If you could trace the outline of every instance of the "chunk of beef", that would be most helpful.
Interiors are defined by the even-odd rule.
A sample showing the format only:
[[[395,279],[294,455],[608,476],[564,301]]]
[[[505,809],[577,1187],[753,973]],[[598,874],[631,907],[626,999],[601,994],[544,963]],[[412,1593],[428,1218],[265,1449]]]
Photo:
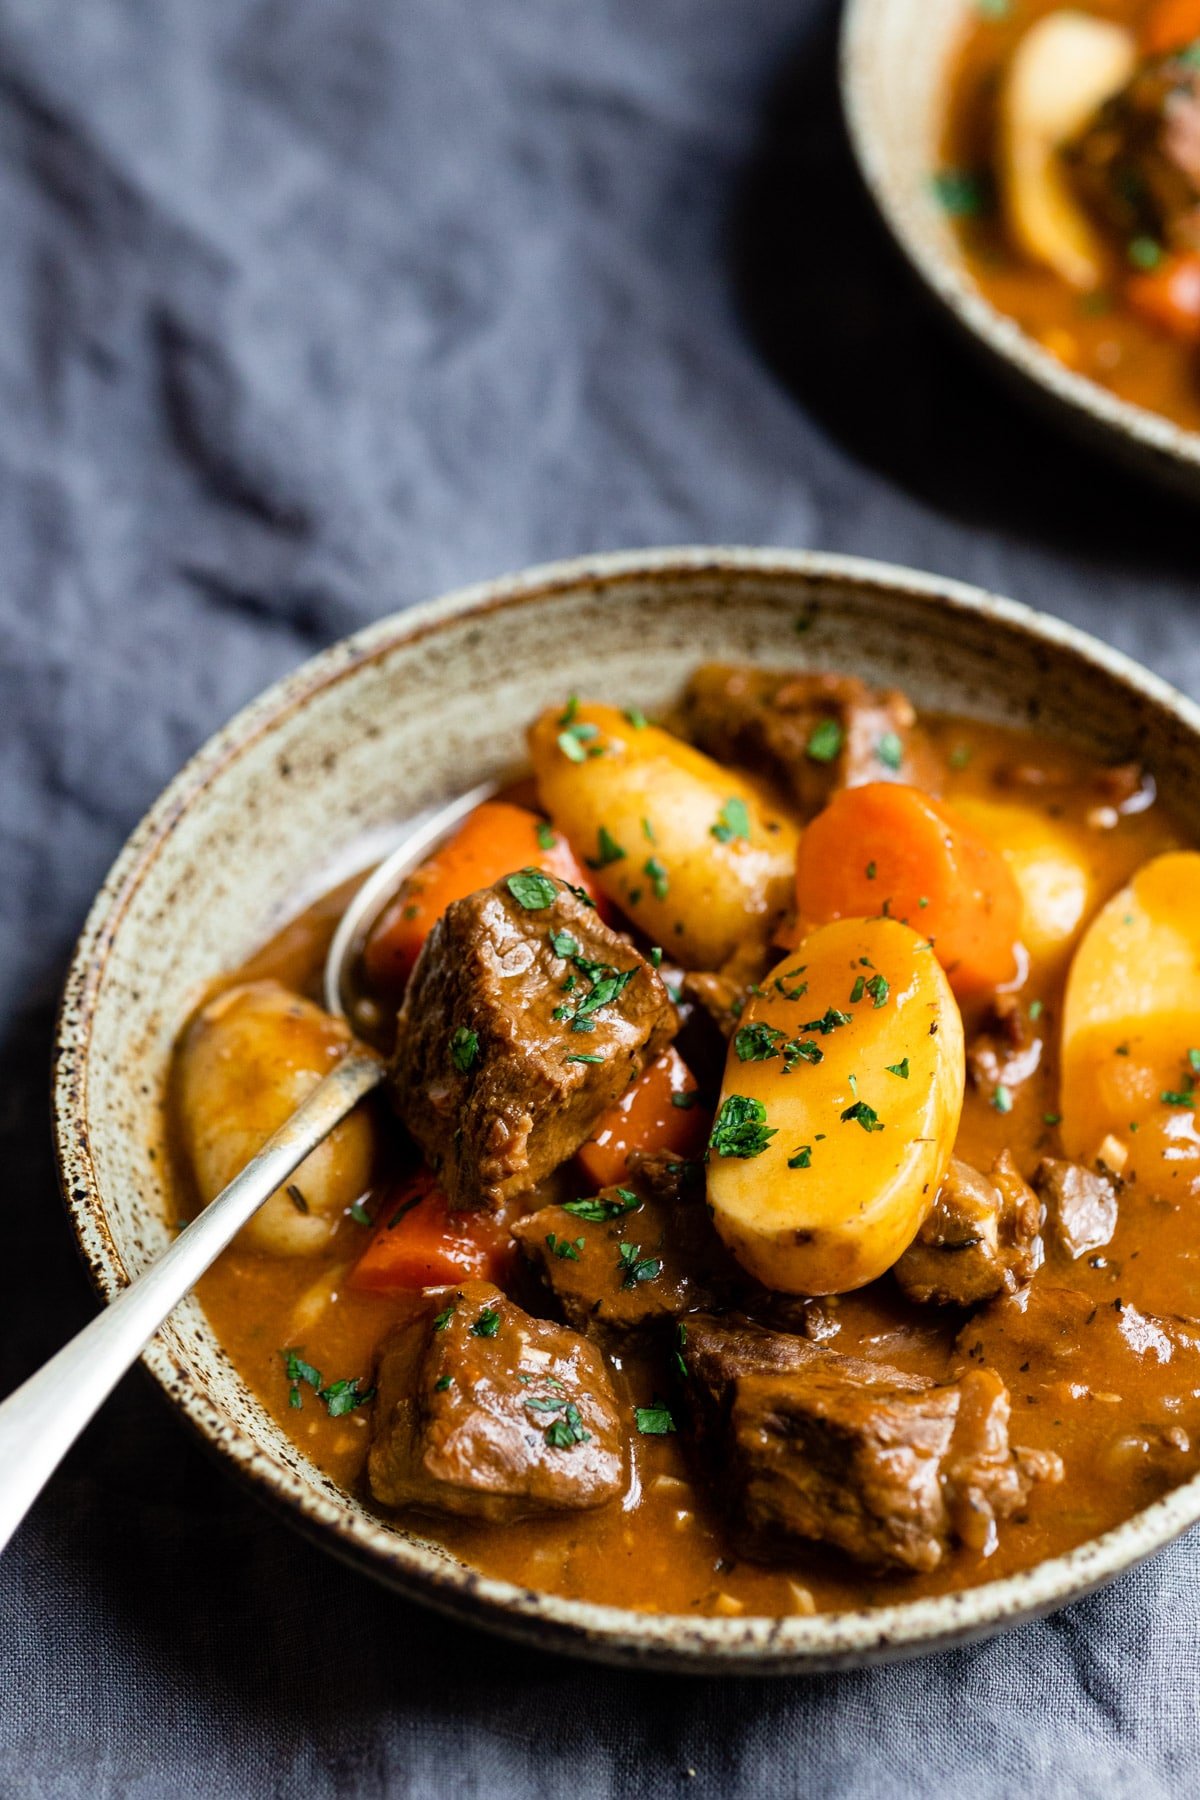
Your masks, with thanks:
[[[890,1366],[836,1353],[814,1338],[769,1328],[737,1315],[718,1317],[702,1314],[687,1319],[682,1355],[687,1374],[686,1393],[694,1427],[703,1440],[717,1444],[725,1435],[738,1381],[749,1375],[790,1375],[802,1371],[833,1371],[861,1386],[882,1385],[919,1392],[930,1384],[922,1377],[908,1376]]]
[[[451,904],[428,937],[412,975],[399,1017],[391,1078],[398,1111],[439,1176],[452,1208],[496,1207],[529,1189],[574,1152],[645,1065],[665,1048],[676,1030],[677,1016],[659,975],[627,940],[606,926],[592,907],[564,884],[527,871]]]
[[[990,1005],[979,1029],[968,1043],[966,1055],[967,1073],[974,1087],[990,1097],[998,1087],[1014,1090],[1036,1073],[1041,1061],[1043,1040],[1030,1023],[1027,1015],[1015,995],[997,995]]]
[[[749,1544],[766,1553],[799,1540],[831,1545],[866,1567],[926,1571],[936,1568],[954,1540],[986,1553],[995,1545],[997,1522],[1025,1503],[1033,1474],[1008,1446],[1008,1395],[1001,1380],[989,1370],[973,1370],[960,1380],[937,1386],[864,1386],[840,1373],[809,1369],[794,1375],[748,1375],[738,1380],[731,1412],[731,1458],[737,1473],[739,1514]]]
[[[631,1188],[607,1188],[594,1198],[541,1209],[520,1220],[512,1232],[553,1292],[568,1323],[603,1341],[610,1341],[640,1327],[664,1323],[696,1308],[722,1303],[742,1279],[716,1233],[700,1196],[662,1198],[641,1181],[644,1199]]]
[[[368,1463],[370,1490],[379,1502],[502,1522],[537,1513],[594,1508],[617,1497],[625,1486],[626,1444],[606,1366],[597,1349],[569,1328],[528,1316],[491,1283],[473,1282],[426,1297],[424,1305],[404,1320],[382,1345],[377,1373],[376,1423]]]
[[[1029,1280],[1041,1260],[1039,1200],[1021,1177],[1008,1151],[1003,1151],[987,1177],[960,1159],[953,1159],[933,1208],[914,1240],[894,1267],[894,1274],[905,1295],[921,1304],[976,1306]]]
[[[857,678],[840,675],[775,671],[714,663],[701,666],[691,677],[684,698],[684,725],[694,741],[716,759],[758,769],[789,788],[805,813],[817,812],[839,788],[881,780],[896,780],[934,789],[940,784],[940,762],[918,724],[911,702],[897,690],[876,691]]]
[[[1055,1158],[1044,1158],[1034,1173],[1034,1187],[1045,1206],[1047,1234],[1070,1258],[1075,1259],[1110,1242],[1116,1227],[1118,1215],[1117,1184],[1106,1171],[1090,1169],[1085,1165]]]
[[[1064,153],[1076,190],[1099,223],[1124,243],[1144,236],[1182,250],[1200,250],[1200,68],[1192,57],[1171,53],[1145,59],[1125,86],[1099,109]]]

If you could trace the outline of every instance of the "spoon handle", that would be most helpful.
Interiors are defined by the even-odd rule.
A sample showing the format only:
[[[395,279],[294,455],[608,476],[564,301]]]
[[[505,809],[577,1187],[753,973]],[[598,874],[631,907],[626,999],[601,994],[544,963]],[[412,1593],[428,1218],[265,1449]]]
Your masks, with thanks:
[[[108,1307],[0,1405],[0,1548],[1,1552],[61,1459],[162,1323],[255,1212],[384,1075],[384,1065],[366,1050],[353,1050],[330,1072],[261,1150],[146,1271],[130,1283]]]

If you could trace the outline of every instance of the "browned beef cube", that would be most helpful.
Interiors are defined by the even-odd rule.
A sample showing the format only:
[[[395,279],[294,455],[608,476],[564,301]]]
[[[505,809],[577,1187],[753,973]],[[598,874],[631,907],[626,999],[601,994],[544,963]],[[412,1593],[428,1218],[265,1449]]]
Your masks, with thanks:
[[[930,1385],[924,1378],[906,1375],[887,1365],[842,1355],[807,1337],[766,1327],[737,1315],[718,1317],[701,1314],[688,1318],[682,1354],[687,1373],[686,1393],[694,1425],[702,1439],[720,1442],[726,1430],[738,1380],[749,1375],[789,1375],[801,1371],[833,1371],[864,1386],[881,1384],[918,1392]]]
[[[626,938],[609,929],[590,905],[564,884],[527,870],[450,905],[427,939],[412,975],[398,1021],[391,1083],[400,1115],[436,1170],[452,1207],[495,1207],[526,1191],[578,1149],[602,1115],[674,1035],[678,1018],[660,976]]]
[[[830,674],[792,673],[713,663],[701,666],[691,677],[684,699],[685,725],[694,741],[716,759],[759,769],[789,788],[805,813],[817,812],[839,788],[881,780],[896,780],[931,788],[940,784],[940,763],[919,726],[911,703],[897,690],[876,691],[857,678]]]
[[[1107,1173],[1081,1164],[1059,1159],[1044,1158],[1034,1173],[1033,1185],[1045,1206],[1048,1234],[1072,1260],[1109,1243],[1116,1228],[1118,1213],[1117,1186]]]
[[[1145,60],[1124,88],[1102,106],[1064,154],[1079,194],[1102,226],[1126,243],[1142,236],[1184,250],[1200,250],[1200,69],[1194,59],[1170,53]]]
[[[920,1388],[862,1385],[842,1374],[812,1369],[795,1375],[745,1376],[738,1380],[731,1416],[731,1456],[739,1479],[738,1510],[750,1544],[770,1553],[796,1540],[828,1544],[867,1567],[928,1571],[938,1566],[952,1541],[961,1540],[982,1551],[993,1546],[997,1520],[1010,1515],[1027,1497],[1031,1477],[1007,1446],[1007,1391],[991,1371],[972,1371],[957,1382]]]
[[[1029,1018],[1014,995],[999,995],[991,1005],[979,1031],[970,1038],[966,1053],[967,1073],[974,1087],[991,1098],[999,1086],[1014,1091],[1037,1072],[1042,1058],[1043,1040],[1029,1022]]]
[[[762,981],[773,959],[770,949],[757,942],[748,942],[718,971],[687,972],[681,982],[684,996],[698,1004],[727,1039],[733,1035],[751,989]]]
[[[503,1521],[539,1513],[593,1508],[617,1497],[625,1487],[626,1443],[607,1369],[598,1351],[570,1328],[530,1317],[491,1283],[473,1282],[426,1297],[425,1305],[401,1323],[382,1347],[377,1374],[376,1422],[367,1468],[372,1495],[383,1504]]]
[[[973,1306],[989,1300],[1029,1279],[1041,1260],[1039,1230],[1042,1207],[1021,1177],[1007,1150],[996,1161],[988,1177],[960,1159],[953,1159],[933,1208],[911,1245],[894,1267],[895,1277],[907,1297],[923,1304]]]
[[[699,1193],[685,1199],[659,1199],[639,1180],[647,1195],[642,1199],[633,1188],[608,1188],[596,1197],[538,1210],[515,1224],[512,1233],[551,1288],[568,1323],[602,1341],[617,1338],[631,1330],[672,1320],[691,1310],[719,1302],[738,1282],[738,1273],[716,1233]]]

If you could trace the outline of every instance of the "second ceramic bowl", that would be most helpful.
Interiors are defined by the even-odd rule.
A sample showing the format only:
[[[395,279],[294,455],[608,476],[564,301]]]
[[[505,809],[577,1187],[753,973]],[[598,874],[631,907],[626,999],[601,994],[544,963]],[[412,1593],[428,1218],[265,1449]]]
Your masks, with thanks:
[[[977,15],[977,0],[846,0],[841,36],[841,88],[849,134],[864,180],[891,234],[923,282],[959,325],[1070,431],[1176,489],[1200,499],[1200,433],[1186,431],[1162,416],[1123,400],[1085,376],[1072,372],[988,301],[974,284],[934,188],[950,61],[971,18]]]

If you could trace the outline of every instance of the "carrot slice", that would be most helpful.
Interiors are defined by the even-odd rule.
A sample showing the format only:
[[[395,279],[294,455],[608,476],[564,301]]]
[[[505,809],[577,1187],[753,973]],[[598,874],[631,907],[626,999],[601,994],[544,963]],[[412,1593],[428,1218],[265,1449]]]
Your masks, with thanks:
[[[369,983],[390,993],[403,989],[428,934],[448,905],[524,867],[535,867],[591,892],[590,882],[562,834],[527,809],[501,801],[488,801],[472,811],[455,834],[408,877],[370,934],[364,950],[364,967]]]
[[[615,1106],[602,1116],[592,1137],[576,1153],[582,1170],[594,1189],[615,1185],[626,1178],[628,1158],[631,1152],[667,1151],[685,1160],[697,1157],[704,1148],[709,1120],[703,1109],[696,1104],[697,1084],[690,1070],[673,1047],[648,1066]]]
[[[1126,296],[1132,309],[1151,324],[1188,343],[1200,343],[1200,252],[1168,256],[1154,270],[1130,277],[1126,284]]]
[[[1164,53],[1185,47],[1195,40],[1200,39],[1200,0],[1161,0],[1150,12],[1142,32],[1142,48],[1148,54]]]
[[[470,1278],[501,1282],[512,1264],[512,1243],[509,1234],[490,1214],[451,1212],[445,1196],[431,1172],[423,1169],[387,1198],[379,1214],[374,1235],[348,1277],[349,1286],[357,1290],[384,1293],[447,1285]]]
[[[890,783],[874,783],[840,792],[802,835],[797,862],[797,900],[801,919],[810,927],[850,917],[892,916],[927,934],[955,992],[960,996],[987,991],[1012,978],[1016,971],[1015,945],[1021,929],[1022,905],[1019,889],[1002,855],[940,803],[916,788]]]

